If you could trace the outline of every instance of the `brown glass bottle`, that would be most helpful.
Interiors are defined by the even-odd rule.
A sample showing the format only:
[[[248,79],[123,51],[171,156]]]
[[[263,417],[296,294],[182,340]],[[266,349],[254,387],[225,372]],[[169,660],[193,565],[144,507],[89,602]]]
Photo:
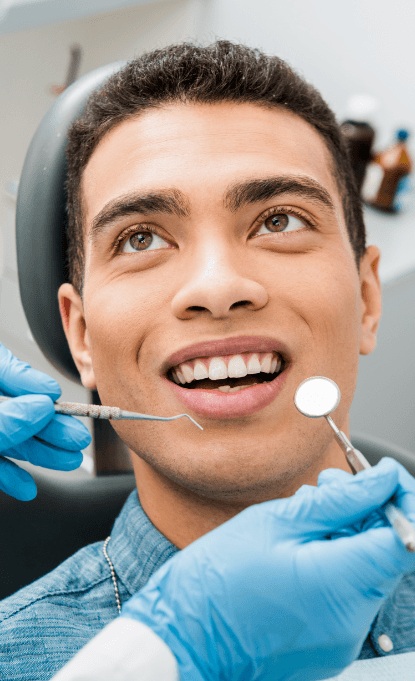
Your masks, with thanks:
[[[412,162],[405,142],[409,133],[405,130],[398,130],[395,144],[383,151],[374,155],[367,169],[367,173],[362,192],[363,198],[368,205],[385,212],[397,212],[401,207],[401,196],[409,189],[408,176],[412,170]]]
[[[369,123],[352,120],[345,120],[340,126],[341,131],[348,147],[351,161],[356,181],[357,187],[360,193],[365,178],[366,168],[371,158],[371,152],[375,134],[375,130]]]

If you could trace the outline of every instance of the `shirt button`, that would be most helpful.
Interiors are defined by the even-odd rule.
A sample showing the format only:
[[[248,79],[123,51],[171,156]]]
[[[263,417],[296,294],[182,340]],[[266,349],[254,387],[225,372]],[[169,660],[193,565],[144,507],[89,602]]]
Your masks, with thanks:
[[[383,634],[378,637],[378,643],[381,649],[385,652],[390,652],[393,648],[393,644],[391,640],[386,634]]]

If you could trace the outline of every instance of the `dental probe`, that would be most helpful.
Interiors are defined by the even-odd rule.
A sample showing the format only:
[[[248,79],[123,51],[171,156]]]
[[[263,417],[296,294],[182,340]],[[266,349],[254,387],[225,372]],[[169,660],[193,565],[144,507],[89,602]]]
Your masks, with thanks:
[[[337,441],[343,451],[354,474],[362,470],[371,468],[370,464],[361,452],[355,448],[344,433],[338,429],[329,414],[336,409],[340,401],[341,393],[336,383],[330,379],[320,376],[314,376],[303,381],[297,389],[294,399],[295,406],[303,415],[313,418],[324,416],[334,432]],[[391,503],[387,503],[383,510],[389,522],[396,532],[407,550],[415,553],[415,527],[398,507]]]
[[[131,412],[122,410],[117,407],[113,407],[98,405],[67,402],[55,402],[54,404],[56,413],[67,415],[91,417],[93,418],[115,420],[129,419],[134,420],[146,420],[169,421],[177,419],[182,417],[186,417],[200,429],[204,429],[194,419],[187,414],[182,414],[170,417],[162,417]],[[0,403],[13,398],[5,396],[0,396]]]

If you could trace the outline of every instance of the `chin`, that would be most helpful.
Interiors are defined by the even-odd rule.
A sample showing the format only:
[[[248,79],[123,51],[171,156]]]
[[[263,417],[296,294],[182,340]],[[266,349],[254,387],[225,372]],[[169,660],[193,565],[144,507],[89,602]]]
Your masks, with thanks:
[[[211,442],[209,446],[199,450],[199,457],[195,458],[195,447],[190,447],[187,452],[179,446],[180,456],[170,449],[144,450],[142,445],[130,447],[131,458],[134,462],[138,481],[143,472],[156,479],[164,485],[184,494],[189,494],[220,502],[248,505],[272,499],[292,495],[295,482],[302,470],[307,468],[309,464],[303,459],[300,464],[294,465],[293,461],[281,456],[276,456],[275,447],[270,446],[269,451],[259,451],[253,440],[250,446],[244,441],[235,446],[235,442],[230,442],[218,452],[217,442]],[[162,458],[159,451],[163,451]]]

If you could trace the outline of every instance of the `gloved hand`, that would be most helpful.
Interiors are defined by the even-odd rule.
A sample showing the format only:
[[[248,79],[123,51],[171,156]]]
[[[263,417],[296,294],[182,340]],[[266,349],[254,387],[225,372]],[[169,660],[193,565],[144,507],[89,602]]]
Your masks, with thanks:
[[[415,569],[415,554],[409,554],[378,510],[392,497],[414,523],[415,517],[415,479],[393,459],[383,459],[379,464],[354,476],[333,469],[320,474],[318,487],[304,486],[292,497],[251,506],[175,555],[155,573],[146,586],[123,606],[121,615],[144,623],[166,642],[178,660],[181,681],[308,681],[333,677],[356,659],[381,604],[395,588],[404,573]],[[337,536],[346,526],[350,536]]]
[[[60,386],[55,380],[14,357],[10,351],[0,344],[0,394],[16,398],[0,404],[0,489],[10,495],[21,500],[32,500],[36,495],[36,484],[30,474],[5,457],[10,457],[55,470],[73,470],[79,467],[83,458],[80,450],[89,445],[91,437],[86,427],[72,416],[55,414],[54,403],[61,395]]]

